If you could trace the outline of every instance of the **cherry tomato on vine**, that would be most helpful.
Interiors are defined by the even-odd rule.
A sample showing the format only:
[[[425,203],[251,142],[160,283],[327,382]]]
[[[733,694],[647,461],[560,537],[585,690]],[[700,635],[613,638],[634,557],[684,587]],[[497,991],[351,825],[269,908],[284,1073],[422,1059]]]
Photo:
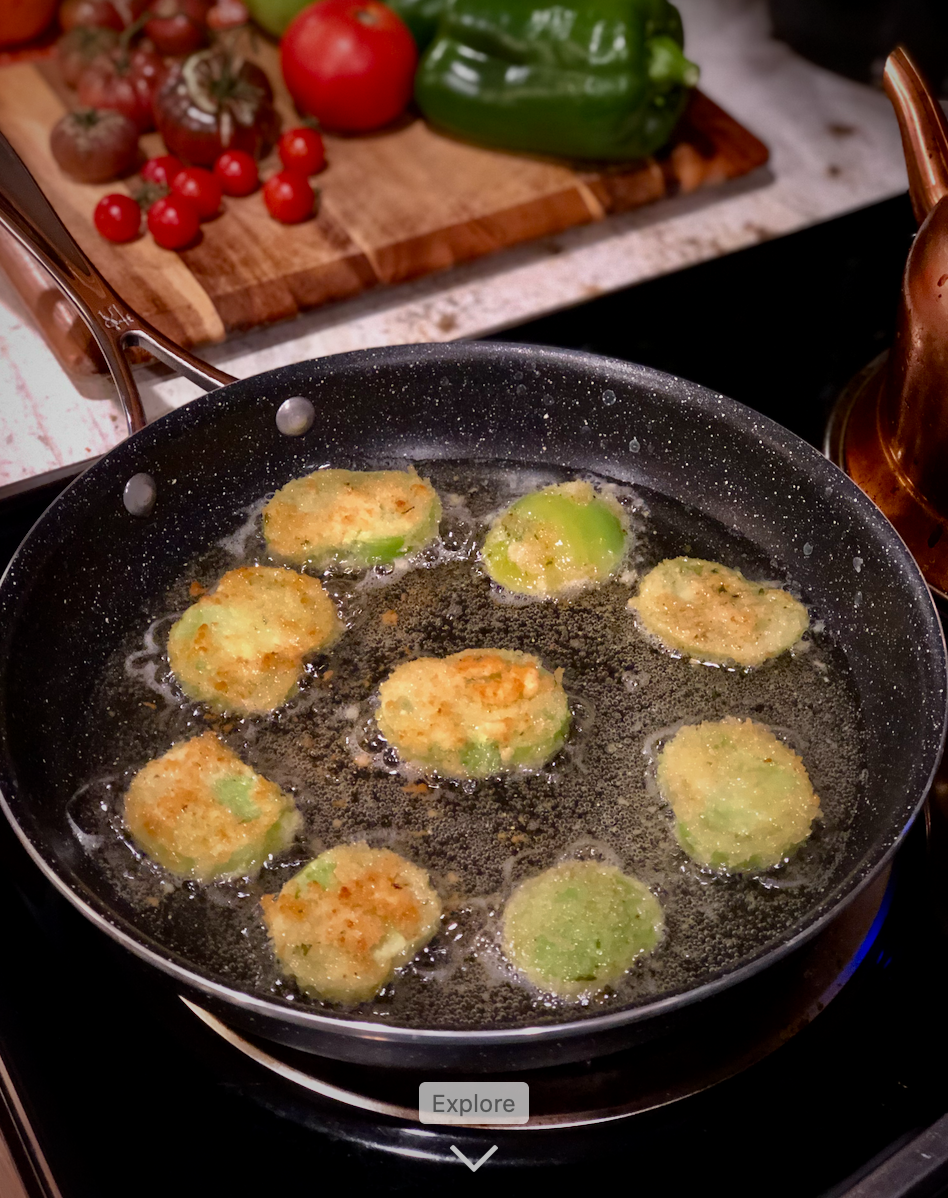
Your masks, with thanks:
[[[147,160],[140,172],[142,178],[147,182],[169,188],[175,176],[184,169],[183,163],[173,155],[162,155]]]
[[[225,151],[218,157],[213,168],[213,172],[225,195],[237,197],[246,196],[255,190],[259,181],[256,161],[251,154],[240,150]]]
[[[306,127],[298,127],[285,132],[280,138],[277,147],[280,159],[284,167],[308,176],[315,174],[321,170],[325,164],[325,149],[322,137],[316,130]]]
[[[280,44],[281,64],[284,80],[299,111],[316,117],[326,128],[348,132],[364,132],[386,125],[402,112],[411,98],[417,58],[416,44],[407,26],[394,11],[378,0],[321,0],[303,9],[287,27]]]
[[[179,195],[171,194],[156,201],[149,209],[147,220],[148,228],[157,244],[168,249],[181,249],[194,240],[197,235],[199,227],[199,217],[196,209],[191,201]]]
[[[129,241],[138,235],[141,225],[141,211],[137,202],[127,195],[120,193],[113,193],[102,198],[96,206],[93,217],[95,226],[100,235],[110,241],[119,243]]]
[[[204,220],[213,216],[219,211],[222,197],[222,188],[220,182],[211,171],[198,167],[187,167],[178,172],[171,181],[172,192],[192,202],[200,219]]]
[[[306,176],[291,170],[283,170],[270,178],[264,186],[263,192],[264,200],[271,216],[282,223],[290,224],[299,223],[312,214],[315,196]]]

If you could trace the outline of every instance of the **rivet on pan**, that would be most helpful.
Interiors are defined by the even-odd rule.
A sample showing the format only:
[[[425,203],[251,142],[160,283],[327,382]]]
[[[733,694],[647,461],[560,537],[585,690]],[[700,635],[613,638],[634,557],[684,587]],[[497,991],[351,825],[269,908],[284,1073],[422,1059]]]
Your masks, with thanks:
[[[310,400],[301,396],[294,396],[284,401],[277,410],[276,423],[280,432],[288,436],[299,436],[309,431],[315,420],[315,408]]]
[[[157,498],[157,488],[154,478],[146,473],[137,473],[127,481],[123,493],[123,502],[126,509],[131,515],[138,517],[145,517],[151,514]]]

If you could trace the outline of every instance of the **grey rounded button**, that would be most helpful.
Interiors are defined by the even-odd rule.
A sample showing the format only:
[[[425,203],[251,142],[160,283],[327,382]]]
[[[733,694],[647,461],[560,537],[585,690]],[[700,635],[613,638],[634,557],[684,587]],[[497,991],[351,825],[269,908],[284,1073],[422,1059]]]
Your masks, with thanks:
[[[139,473],[132,476],[126,483],[123,493],[123,502],[126,509],[130,514],[136,517],[145,517],[151,514],[157,498],[157,486],[152,476],[146,473]]]
[[[280,432],[288,436],[299,436],[309,431],[315,420],[315,408],[310,400],[301,396],[294,396],[284,401],[277,410],[276,417],[276,423]]]

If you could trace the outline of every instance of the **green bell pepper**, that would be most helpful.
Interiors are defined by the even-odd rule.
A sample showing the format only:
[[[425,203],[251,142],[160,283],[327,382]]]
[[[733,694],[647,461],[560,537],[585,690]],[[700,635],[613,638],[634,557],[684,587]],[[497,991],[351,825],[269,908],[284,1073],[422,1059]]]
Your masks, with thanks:
[[[386,4],[398,14],[409,28],[416,42],[420,53],[424,51],[434,38],[441,15],[450,0],[385,0]]]
[[[490,146],[573,159],[628,160],[650,155],[667,141],[698,78],[698,68],[684,57],[681,18],[669,0],[569,0],[555,5],[538,0],[454,0],[443,9],[436,37],[421,61],[416,80],[416,100],[430,123],[446,132]]]

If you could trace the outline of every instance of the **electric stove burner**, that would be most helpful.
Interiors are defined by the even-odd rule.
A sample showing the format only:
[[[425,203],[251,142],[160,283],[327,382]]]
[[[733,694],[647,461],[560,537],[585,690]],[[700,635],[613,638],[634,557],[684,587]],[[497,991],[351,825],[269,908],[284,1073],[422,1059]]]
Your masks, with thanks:
[[[530,1118],[528,1124],[504,1128],[504,1136],[525,1131],[577,1128],[622,1119],[672,1103],[705,1090],[742,1071],[780,1047],[815,1018],[842,989],[872,945],[890,904],[888,868],[815,938],[791,956],[716,999],[697,1004],[655,1039],[621,1052],[591,1061],[507,1074],[481,1075],[479,1080],[519,1080],[530,1084]],[[232,1047],[285,1083],[288,1089],[320,1109],[350,1107],[369,1115],[418,1125],[417,1093],[420,1082],[435,1080],[432,1073],[365,1067],[319,1057],[233,1030],[210,1012],[183,998],[196,1017]],[[458,1129],[446,1129],[455,1141]]]

